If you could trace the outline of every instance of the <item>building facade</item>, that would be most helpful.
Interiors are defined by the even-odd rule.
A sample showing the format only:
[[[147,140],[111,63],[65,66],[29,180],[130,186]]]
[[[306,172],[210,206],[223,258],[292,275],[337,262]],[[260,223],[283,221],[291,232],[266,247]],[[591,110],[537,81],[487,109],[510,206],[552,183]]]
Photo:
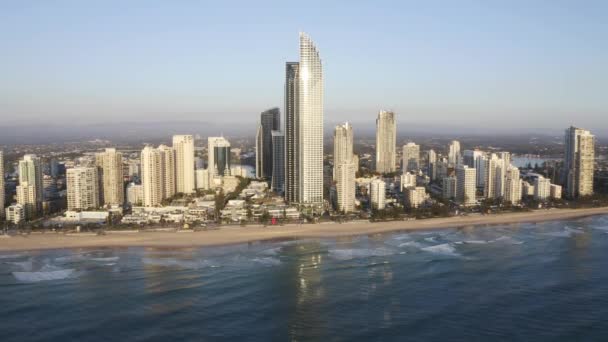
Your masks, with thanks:
[[[194,151],[194,139],[192,135],[173,135],[173,148],[175,152],[175,174],[176,192],[186,194],[191,194],[195,192],[195,181],[194,174],[195,170]]]
[[[275,192],[279,194],[283,194],[285,187],[285,136],[283,132],[276,130],[272,132],[272,164],[273,168],[271,182],[271,189]]]
[[[96,155],[96,164],[98,168],[98,176],[100,180],[101,187],[100,196],[100,203],[104,205],[123,205],[124,201],[124,183],[122,159],[122,153],[118,152],[115,148],[106,148],[105,151]]]
[[[466,206],[475,205],[476,203],[476,172],[475,168],[470,168],[465,165],[460,165],[456,167],[456,201],[461,204]]]
[[[99,182],[98,177],[98,169],[95,167],[76,167],[66,170],[67,200],[67,204],[68,210],[84,210],[95,209],[100,206]]]
[[[377,172],[382,173],[390,173],[396,171],[396,118],[394,112],[390,111],[379,111],[376,123],[376,148],[375,167]]]
[[[379,178],[374,178],[370,183],[370,200],[372,208],[377,210],[381,210],[385,208],[386,204],[386,184],[383,180]]]
[[[402,164],[403,172],[417,172],[420,168],[420,146],[412,142],[410,142],[403,146]]]
[[[280,112],[279,108],[273,108],[265,111],[260,114],[260,121],[256,137],[256,177],[261,178],[271,178],[274,170],[273,165],[272,131],[281,131],[280,120]]]
[[[593,195],[594,164],[595,156],[595,137],[587,130],[571,127],[566,130],[565,135],[564,181],[565,193],[568,198],[576,198],[582,196]]]

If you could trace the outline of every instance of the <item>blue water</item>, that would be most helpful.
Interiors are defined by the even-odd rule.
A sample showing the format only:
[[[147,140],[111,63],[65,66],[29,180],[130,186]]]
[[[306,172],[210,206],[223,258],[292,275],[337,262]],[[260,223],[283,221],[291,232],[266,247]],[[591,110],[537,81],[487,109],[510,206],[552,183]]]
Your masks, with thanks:
[[[62,250],[0,254],[0,341],[178,341],[183,340],[278,341],[474,341],[608,341],[608,217],[593,217],[570,221],[392,234],[329,240],[290,241],[222,247],[171,250],[152,248]]]

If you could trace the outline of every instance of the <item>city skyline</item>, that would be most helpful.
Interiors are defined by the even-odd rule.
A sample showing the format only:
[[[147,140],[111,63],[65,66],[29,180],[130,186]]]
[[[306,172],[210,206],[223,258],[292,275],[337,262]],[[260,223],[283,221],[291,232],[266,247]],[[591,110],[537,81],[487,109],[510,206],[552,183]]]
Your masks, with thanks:
[[[482,118],[490,114],[497,125],[484,130],[513,129],[519,120],[525,120],[529,129],[557,131],[572,124],[570,117],[577,116],[577,126],[597,127],[608,106],[602,91],[608,76],[602,62],[608,53],[601,43],[605,27],[600,15],[606,4],[587,2],[584,7],[566,3],[519,4],[506,10],[499,4],[471,4],[467,6],[395,4],[391,7],[360,4],[324,8],[328,15],[321,18],[306,16],[295,18],[282,5],[270,11],[264,6],[237,6],[234,16],[259,14],[258,18],[280,13],[286,16],[271,24],[237,23],[232,29],[217,20],[202,21],[197,17],[229,11],[220,5],[213,7],[172,8],[166,14],[164,6],[146,9],[135,25],[130,16],[102,6],[90,10],[77,5],[61,6],[61,2],[52,8],[47,5],[5,5],[0,22],[9,25],[24,17],[35,20],[40,12],[63,11],[74,15],[69,23],[77,27],[90,24],[84,34],[68,33],[64,21],[57,21],[67,14],[49,15],[25,28],[2,30],[14,34],[0,64],[5,77],[0,84],[0,110],[6,118],[3,125],[64,121],[68,124],[93,124],[106,120],[139,121],[193,120],[227,122],[234,119],[254,123],[253,112],[283,104],[281,86],[283,60],[293,59],[293,32],[307,29],[321,46],[328,64],[326,114],[328,123],[348,120],[355,125],[382,108],[395,111],[404,125],[442,125],[448,119],[457,115],[459,124],[477,129],[483,126]],[[263,57],[251,56],[254,70],[237,61],[252,45],[266,50]],[[357,24],[365,20],[386,17],[399,20],[382,29]],[[117,23],[131,34],[118,37],[114,31],[104,30],[108,21]],[[163,23],[175,23],[171,14],[184,20],[167,32],[153,20],[165,18]],[[464,10],[481,16],[478,27],[466,22]],[[362,52],[349,36],[355,36],[369,48]],[[203,41],[205,50],[192,46],[193,41]],[[366,65],[355,74],[350,71],[357,65]],[[329,14],[344,11],[337,21]],[[605,134],[606,128],[598,127],[596,135]],[[239,101],[234,102],[232,93],[239,92]],[[111,57],[100,60],[93,52]],[[537,26],[541,15],[546,25]],[[393,53],[378,54],[389,47]],[[48,56],[43,59],[17,56]],[[45,39],[62,43],[49,45]],[[210,32],[221,34],[216,40]],[[518,22],[517,29],[508,24]]]

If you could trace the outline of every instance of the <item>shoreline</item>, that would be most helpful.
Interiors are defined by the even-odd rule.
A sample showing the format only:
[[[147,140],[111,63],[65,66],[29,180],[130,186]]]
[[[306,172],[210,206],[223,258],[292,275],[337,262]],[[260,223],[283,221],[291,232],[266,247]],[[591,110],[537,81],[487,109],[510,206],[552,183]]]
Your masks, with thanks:
[[[18,235],[0,239],[0,252],[83,248],[132,247],[183,248],[217,246],[290,239],[318,239],[412,231],[458,228],[468,226],[492,226],[553,221],[581,218],[598,215],[608,215],[608,206],[599,208],[534,210],[530,212],[464,216],[405,221],[372,222],[358,221],[344,223],[292,224],[281,226],[266,226],[224,227],[218,230],[182,233],[176,232],[140,232],[132,233],[110,232],[105,235],[51,233],[22,235]]]

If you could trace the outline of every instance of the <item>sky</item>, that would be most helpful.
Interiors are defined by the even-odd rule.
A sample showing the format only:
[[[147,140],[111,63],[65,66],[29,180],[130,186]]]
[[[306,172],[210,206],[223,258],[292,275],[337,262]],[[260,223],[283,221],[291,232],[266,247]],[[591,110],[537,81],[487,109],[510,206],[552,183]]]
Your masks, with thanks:
[[[323,60],[325,83],[325,124],[349,120],[373,126],[378,110],[385,109],[397,112],[400,127],[442,128],[463,127],[475,133],[514,129],[560,131],[571,124],[608,133],[608,1],[490,1],[240,1],[77,1],[21,1],[0,1],[0,125],[43,124],[80,124],[191,121],[222,123],[255,124],[264,108],[283,107],[284,62],[298,60],[298,32],[305,31],[314,39]]]

